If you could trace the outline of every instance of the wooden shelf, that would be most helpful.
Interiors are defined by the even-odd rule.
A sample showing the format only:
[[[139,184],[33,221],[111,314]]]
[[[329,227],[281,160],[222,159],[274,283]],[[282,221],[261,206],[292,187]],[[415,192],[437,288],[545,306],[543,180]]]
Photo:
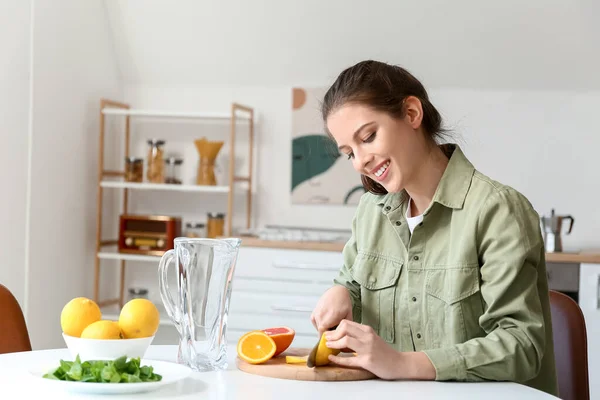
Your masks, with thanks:
[[[103,259],[115,260],[136,261],[149,262],[153,262],[157,263],[161,257],[159,256],[145,255],[135,254],[121,253],[115,250],[106,250],[104,251],[98,252],[98,258]]]
[[[136,117],[155,117],[159,118],[188,119],[226,120],[231,120],[232,116],[230,112],[187,112],[163,110],[132,109],[116,108],[112,108],[103,108],[101,112],[105,115],[125,116]],[[250,122],[250,118],[247,114],[241,115],[236,114],[236,118]]]
[[[191,192],[218,193],[229,193],[229,186],[190,185],[176,184],[149,183],[145,182],[137,183],[139,182],[113,181],[103,181],[99,184],[103,187],[108,188],[130,189],[137,190],[157,190],[168,191]]]
[[[595,263],[600,264],[600,251],[591,251],[587,252],[576,252],[546,253],[546,262],[559,263]]]

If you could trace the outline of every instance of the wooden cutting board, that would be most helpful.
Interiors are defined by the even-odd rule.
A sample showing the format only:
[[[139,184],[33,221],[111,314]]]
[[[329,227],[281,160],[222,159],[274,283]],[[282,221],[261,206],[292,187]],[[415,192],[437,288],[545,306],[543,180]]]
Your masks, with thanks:
[[[285,360],[285,355],[305,357],[310,353],[310,349],[300,348],[290,348],[283,353],[275,357],[263,364],[252,365],[236,356],[236,364],[239,369],[245,372],[252,374],[275,378],[308,381],[351,381],[372,379],[376,377],[370,372],[363,369],[343,367],[332,363],[328,365],[314,368],[309,368],[304,364],[287,364]],[[352,354],[340,353],[340,355],[345,356],[352,357]]]

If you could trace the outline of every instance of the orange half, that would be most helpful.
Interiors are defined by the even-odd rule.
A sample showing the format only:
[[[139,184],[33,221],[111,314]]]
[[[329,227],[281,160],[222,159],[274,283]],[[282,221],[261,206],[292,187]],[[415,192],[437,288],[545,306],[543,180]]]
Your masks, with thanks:
[[[245,334],[238,340],[237,349],[238,356],[245,361],[251,364],[260,364],[265,362],[272,358],[276,351],[277,347],[273,339],[265,333],[261,331],[252,331]]]

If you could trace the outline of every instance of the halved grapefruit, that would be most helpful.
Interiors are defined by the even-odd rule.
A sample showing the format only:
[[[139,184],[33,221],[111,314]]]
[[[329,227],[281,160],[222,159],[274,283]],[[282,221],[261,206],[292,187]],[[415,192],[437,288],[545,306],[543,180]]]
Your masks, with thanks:
[[[295,331],[291,328],[284,326],[279,327],[274,327],[261,330],[273,339],[276,345],[276,351],[273,357],[277,356],[286,350],[291,344],[295,336]]]

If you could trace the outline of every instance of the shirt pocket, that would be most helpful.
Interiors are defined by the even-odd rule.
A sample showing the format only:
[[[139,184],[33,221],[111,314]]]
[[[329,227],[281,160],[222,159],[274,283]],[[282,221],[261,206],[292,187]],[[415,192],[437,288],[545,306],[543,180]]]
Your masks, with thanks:
[[[427,320],[426,329],[431,347],[442,347],[464,342],[474,337],[480,336],[483,332],[479,324],[479,318],[483,312],[482,299],[480,293],[480,284],[479,267],[475,266],[461,267],[427,270],[425,283]]]
[[[397,286],[403,263],[373,254],[359,253],[351,270],[352,277],[361,287],[361,323],[372,327],[382,339],[389,343],[393,343],[395,339],[395,328]]]

